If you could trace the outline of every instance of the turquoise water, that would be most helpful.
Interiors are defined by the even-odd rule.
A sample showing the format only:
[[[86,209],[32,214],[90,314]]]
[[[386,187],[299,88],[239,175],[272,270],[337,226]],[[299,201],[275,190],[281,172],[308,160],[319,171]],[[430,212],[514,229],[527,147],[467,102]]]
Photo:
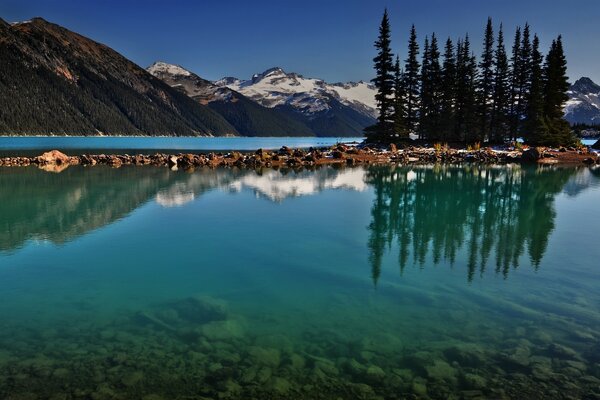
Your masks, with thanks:
[[[186,172],[154,167],[93,168],[71,167],[57,175],[32,168],[0,168],[0,398],[13,399],[529,399],[592,399],[600,396],[600,280],[598,235],[600,230],[600,170],[584,168],[523,168],[519,166],[435,166],[318,169],[313,171],[209,169]]]
[[[53,149],[59,149],[71,155],[103,153],[113,153],[122,154],[127,152],[132,153],[156,152],[203,151],[223,151],[228,150],[253,151],[259,148],[268,149],[277,149],[285,145],[289,147],[300,148],[330,146],[340,142],[362,141],[364,138],[306,137],[295,137],[291,138],[279,137],[142,137],[0,137],[0,156],[7,155],[30,155]]]

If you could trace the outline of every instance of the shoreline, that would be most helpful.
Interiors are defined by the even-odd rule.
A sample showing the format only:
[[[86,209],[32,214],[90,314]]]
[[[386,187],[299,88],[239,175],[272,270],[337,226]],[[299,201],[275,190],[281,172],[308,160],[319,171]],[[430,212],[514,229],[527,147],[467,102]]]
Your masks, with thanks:
[[[277,150],[269,150],[259,149],[253,152],[245,152],[233,151],[225,153],[183,153],[175,154],[157,153],[152,155],[144,154],[89,154],[70,156],[54,149],[39,156],[17,156],[0,158],[0,167],[16,167],[37,166],[48,171],[59,172],[72,165],[81,165],[85,166],[106,165],[117,168],[124,165],[146,165],[168,167],[174,169],[190,169],[202,167],[274,168],[303,168],[327,165],[342,166],[375,165],[444,164],[471,163],[484,164],[499,164],[520,163],[550,165],[595,165],[600,163],[598,154],[588,149],[554,149],[538,147],[524,150],[487,148],[475,150],[445,148],[407,147],[399,150],[393,145],[385,149],[368,147],[361,145],[356,147],[341,144],[324,148],[295,149],[284,146]]]

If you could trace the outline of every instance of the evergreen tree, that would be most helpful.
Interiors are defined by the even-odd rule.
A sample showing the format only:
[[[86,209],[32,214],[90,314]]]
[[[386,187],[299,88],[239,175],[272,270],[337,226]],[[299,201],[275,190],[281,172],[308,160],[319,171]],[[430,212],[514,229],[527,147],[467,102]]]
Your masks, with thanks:
[[[418,121],[419,101],[419,70],[420,66],[417,57],[419,53],[419,46],[417,42],[417,36],[414,24],[411,29],[408,49],[408,57],[405,62],[404,86],[406,93],[405,111],[407,128],[412,132],[414,132]]]
[[[566,74],[567,70],[567,64],[562,43],[562,37],[558,35],[558,38],[552,42],[551,48],[547,56],[544,71],[545,75],[544,98],[544,116],[546,125],[548,130],[546,135],[539,137],[532,138],[532,143],[555,146],[560,145],[569,145],[574,144],[575,140],[568,122],[564,119],[563,108],[565,103],[569,98],[567,92],[569,88],[568,78]]]
[[[476,113],[476,92],[477,66],[476,60],[470,49],[470,43],[468,34],[463,41],[459,43],[457,51],[457,92],[456,96],[457,110],[456,120],[458,137],[465,142],[471,143],[482,139],[477,133],[478,131]]]
[[[523,135],[526,142],[533,143],[538,141],[548,135],[548,128],[545,122],[544,113],[544,92],[543,71],[542,67],[543,57],[539,50],[539,38],[534,34],[531,52],[531,84],[527,99],[526,119],[524,123]]]
[[[440,133],[441,128],[440,124],[441,120],[442,98],[441,100],[442,93],[441,89],[442,83],[442,75],[439,58],[440,54],[437,39],[434,32],[431,37],[431,44],[426,37],[422,73],[422,84],[421,101],[420,124],[419,132],[421,137],[431,140],[439,140],[441,136]]]
[[[393,128],[396,136],[401,139],[409,139],[409,133],[406,126],[404,110],[405,110],[404,104],[405,90],[403,83],[403,73],[401,69],[399,55],[396,59],[394,71],[394,114],[393,118],[394,124]]]
[[[441,93],[440,134],[440,139],[444,141],[454,140],[455,116],[456,82],[456,59],[454,51],[454,46],[452,40],[448,38],[445,45],[444,58],[441,76]]]
[[[520,68],[521,40],[521,28],[517,26],[515,34],[512,50],[510,78],[510,84],[511,88],[510,97],[510,109],[509,113],[510,117],[510,140],[516,140],[518,132],[519,122],[518,105]]]
[[[431,102],[432,88],[429,79],[430,54],[429,43],[429,38],[426,36],[424,41],[423,58],[421,66],[421,72],[420,76],[421,80],[420,95],[420,99],[419,103],[420,107],[419,114],[419,118],[418,135],[420,139],[423,139],[427,133],[429,128],[428,123],[429,111],[431,107]]]
[[[527,98],[528,100],[531,84],[532,62],[532,47],[530,37],[530,26],[526,23],[522,33],[522,39],[520,49],[518,62],[519,66],[519,74],[517,78],[518,86],[517,108],[518,121],[517,132],[521,135],[522,121],[526,118],[527,106]]]
[[[480,72],[480,76],[478,84],[480,107],[479,112],[481,137],[491,137],[491,114],[493,102],[494,84],[494,39],[492,19],[488,18],[484,39],[484,45],[481,60],[479,64]]]
[[[503,27],[501,23],[498,33],[497,44],[494,56],[494,71],[493,94],[493,104],[491,120],[491,134],[490,141],[497,143],[502,143],[507,139],[510,133],[509,121],[510,103],[510,95],[509,66],[504,41]]]
[[[374,45],[377,50],[377,55],[373,60],[376,73],[376,77],[372,80],[377,90],[375,97],[377,103],[379,114],[377,124],[367,128],[366,131],[369,139],[373,141],[390,141],[393,134],[393,123],[394,103],[393,99],[394,89],[394,72],[393,55],[391,51],[390,26],[388,15],[386,8],[380,25],[378,38]]]

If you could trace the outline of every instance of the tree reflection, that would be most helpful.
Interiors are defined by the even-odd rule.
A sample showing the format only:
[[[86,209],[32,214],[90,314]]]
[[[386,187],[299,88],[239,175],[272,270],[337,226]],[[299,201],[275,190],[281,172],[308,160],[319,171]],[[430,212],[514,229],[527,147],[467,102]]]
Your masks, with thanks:
[[[367,176],[368,183],[374,187],[375,196],[371,211],[370,233],[368,243],[373,280],[376,285],[380,275],[384,254],[395,244],[398,249],[398,262],[401,273],[410,262],[424,268],[429,256],[434,266],[443,261],[452,265],[456,264],[461,250],[466,255],[459,259],[466,264],[468,281],[472,281],[477,272],[482,275],[492,261],[495,265],[495,271],[507,277],[510,269],[518,267],[521,256],[527,252],[531,264],[536,270],[540,266],[555,220],[554,199],[577,169],[569,168],[522,168],[518,166],[507,167],[503,166],[489,167],[471,165],[462,167],[436,165],[410,168],[377,167],[369,169]]]

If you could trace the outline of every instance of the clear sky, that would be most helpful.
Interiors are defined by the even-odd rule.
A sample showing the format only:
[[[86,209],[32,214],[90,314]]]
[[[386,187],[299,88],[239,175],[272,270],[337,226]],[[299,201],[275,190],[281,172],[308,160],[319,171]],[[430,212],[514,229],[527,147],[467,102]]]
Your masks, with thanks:
[[[404,57],[410,24],[415,23],[421,44],[425,34],[435,31],[439,38],[463,36],[468,31],[478,52],[481,46],[483,28],[489,15],[495,24],[504,23],[509,48],[515,27],[528,21],[541,38],[544,53],[551,40],[559,34],[563,35],[571,80],[587,75],[600,84],[600,22],[600,0],[411,0],[300,0],[137,0],[0,0],[0,17],[9,22],[25,20],[35,16],[40,16],[110,46],[145,68],[156,60],[179,64],[208,79],[217,79],[227,75],[245,78],[273,66],[334,82],[372,79],[373,44],[384,7],[389,9],[392,28],[394,49]]]

